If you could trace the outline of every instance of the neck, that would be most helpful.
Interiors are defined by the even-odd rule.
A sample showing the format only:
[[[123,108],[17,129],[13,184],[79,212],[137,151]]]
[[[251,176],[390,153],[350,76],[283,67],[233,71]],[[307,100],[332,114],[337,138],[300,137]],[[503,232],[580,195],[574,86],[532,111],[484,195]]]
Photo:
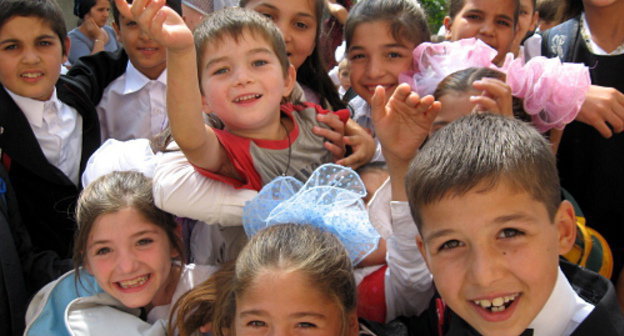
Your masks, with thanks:
[[[584,2],[584,10],[588,25],[591,32],[591,37],[593,41],[605,51],[611,52],[624,42],[624,20],[620,20],[624,15],[624,1],[616,1],[611,5],[603,7],[596,7]]]

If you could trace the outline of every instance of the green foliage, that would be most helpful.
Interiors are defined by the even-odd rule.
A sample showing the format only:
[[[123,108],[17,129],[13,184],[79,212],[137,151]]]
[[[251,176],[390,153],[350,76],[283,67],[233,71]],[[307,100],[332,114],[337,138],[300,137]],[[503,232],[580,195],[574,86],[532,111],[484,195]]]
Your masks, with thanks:
[[[424,9],[426,13],[428,18],[428,22],[430,29],[433,34],[437,33],[440,27],[443,23],[443,20],[447,13],[446,2],[445,0],[419,0],[423,9]]]

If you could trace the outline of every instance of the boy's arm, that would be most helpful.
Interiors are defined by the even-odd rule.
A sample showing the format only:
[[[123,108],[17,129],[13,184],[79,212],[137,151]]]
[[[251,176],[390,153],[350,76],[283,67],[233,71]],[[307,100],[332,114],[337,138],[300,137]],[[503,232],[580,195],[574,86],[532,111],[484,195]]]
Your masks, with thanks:
[[[125,73],[128,61],[128,57],[122,47],[121,49],[113,53],[109,52],[104,52],[93,55],[85,56],[81,57],[71,68],[66,75],[79,83],[81,87],[92,102],[96,105],[98,104],[106,87],[113,81],[124,73]]]
[[[210,171],[218,173],[222,170],[223,163],[227,162],[225,152],[212,129],[204,123],[202,116],[202,108],[199,84],[197,80],[198,74],[194,42],[192,33],[178,14],[164,5],[165,0],[135,0],[131,6],[124,0],[115,0],[116,4],[122,15],[134,18],[142,29],[159,44],[167,48],[167,108],[172,135],[184,153],[192,164]]]
[[[404,179],[410,162],[428,135],[433,121],[440,108],[439,102],[434,102],[430,95],[421,99],[417,94],[413,93],[408,85],[403,84],[398,87],[385,105],[385,90],[378,86],[372,99],[371,112],[376,133],[381,143],[390,174],[390,181],[385,183],[376,194],[370,205],[372,211],[380,208],[377,204],[381,203],[381,208],[390,218],[392,233],[387,240],[387,254],[388,272],[386,276],[386,288],[387,320],[393,319],[400,315],[411,315],[419,313],[426,309],[432,294],[432,280],[423,258],[418,250],[415,239],[418,231],[410,213],[404,183]]]

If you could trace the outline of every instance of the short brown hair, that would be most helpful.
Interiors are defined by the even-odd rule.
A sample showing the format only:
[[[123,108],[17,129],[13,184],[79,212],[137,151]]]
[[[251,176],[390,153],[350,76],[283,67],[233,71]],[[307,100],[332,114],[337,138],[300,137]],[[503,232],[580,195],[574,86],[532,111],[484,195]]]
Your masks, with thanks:
[[[67,55],[65,40],[67,36],[67,31],[62,11],[55,0],[0,0],[0,29],[12,18],[17,16],[26,17],[35,17],[40,19],[45,23],[49,25],[52,30],[59,38],[61,44],[63,55]]]
[[[448,15],[452,22],[455,18],[463,8],[466,0],[448,0]],[[514,4],[514,9],[513,20],[514,28],[517,23],[520,11],[520,0],[512,0]],[[535,7],[535,0],[533,0],[534,9]]]
[[[281,65],[285,77],[287,74],[290,63],[287,55],[285,43],[281,33],[275,24],[260,14],[254,11],[241,8],[236,7],[232,8],[226,8],[209,14],[196,29],[194,33],[194,38],[197,55],[198,69],[203,63],[206,48],[210,44],[220,43],[224,38],[229,37],[238,42],[244,33],[250,33],[265,39],[271,46]]]
[[[548,142],[529,124],[513,118],[484,113],[485,114],[472,114],[459,119],[439,130],[423,147],[411,163],[405,182],[410,208],[415,221],[420,229],[422,226],[421,207],[437,202],[446,197],[464,195],[477,186],[485,183],[487,188],[493,188],[503,179],[511,183],[520,190],[526,191],[536,200],[544,204],[549,214],[553,219],[561,201],[559,181],[555,157]]]

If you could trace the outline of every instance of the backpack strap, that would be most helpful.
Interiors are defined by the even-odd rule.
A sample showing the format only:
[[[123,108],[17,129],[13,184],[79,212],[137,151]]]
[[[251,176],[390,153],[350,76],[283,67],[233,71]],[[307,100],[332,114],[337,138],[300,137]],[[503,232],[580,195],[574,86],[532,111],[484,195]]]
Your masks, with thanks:
[[[542,33],[542,55],[550,58],[555,57],[559,57],[562,62],[571,60],[579,38],[580,32],[580,17],[575,17]]]

